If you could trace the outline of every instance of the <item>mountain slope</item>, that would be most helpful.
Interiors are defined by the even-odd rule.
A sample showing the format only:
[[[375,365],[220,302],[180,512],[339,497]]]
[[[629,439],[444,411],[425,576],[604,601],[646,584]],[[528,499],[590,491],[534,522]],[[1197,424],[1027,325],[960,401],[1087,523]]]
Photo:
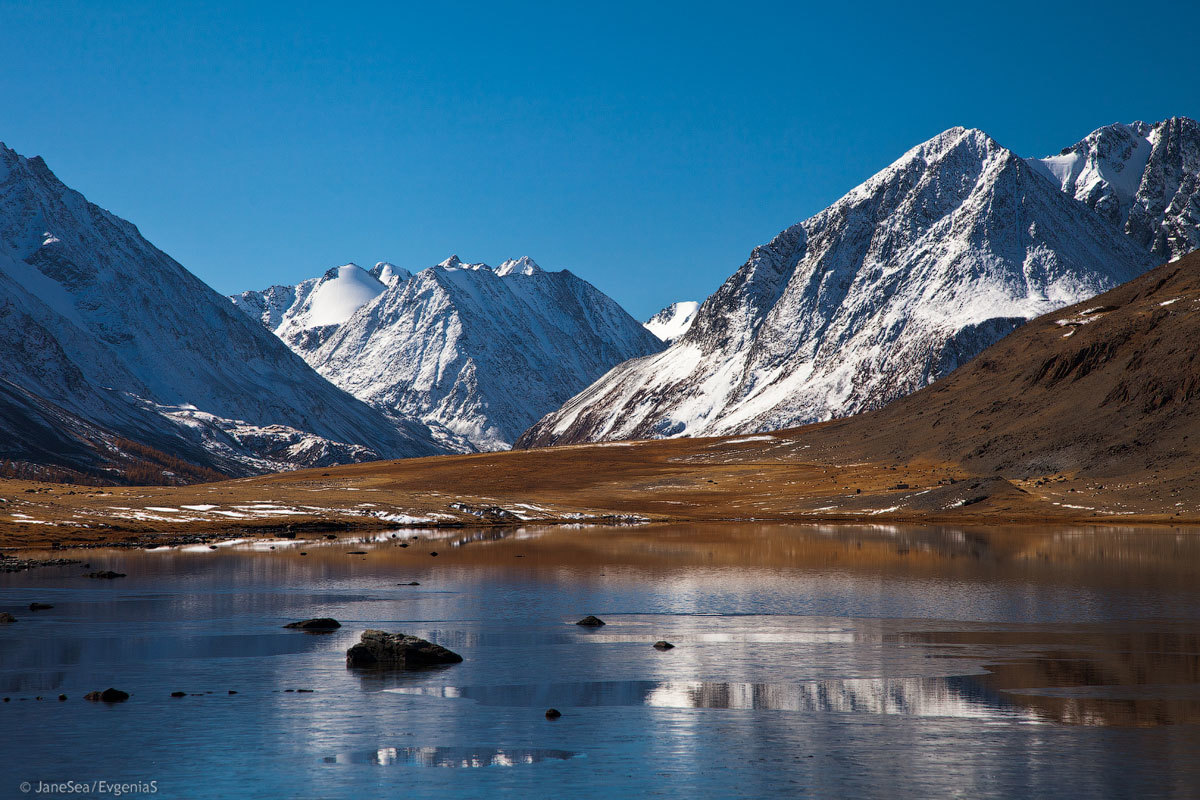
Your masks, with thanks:
[[[1178,117],[1155,123],[1114,124],[1097,130],[1058,155],[1029,161],[1060,185],[1064,191],[1085,203],[1153,254],[1159,264],[1200,248],[1200,124],[1188,118]]]
[[[1101,486],[1118,502],[1122,494],[1163,501],[1186,486],[1190,505],[1200,501],[1200,482],[1196,480],[1194,443],[1200,440],[1200,359],[1193,344],[1200,338],[1200,253],[1194,253],[1149,272],[1109,292],[1035,320],[982,353],[977,359],[934,385],[868,415],[839,421],[807,431],[804,441],[813,447],[891,463],[924,459],[954,461],[976,474],[993,474],[1012,479],[1053,475],[1120,480]]]
[[[1150,267],[1153,258],[1079,201],[1067,196],[1041,172],[979,131],[954,128],[917,147],[819,214],[782,232],[771,243],[755,249],[747,263],[701,306],[690,329],[666,351],[621,365],[525,433],[517,446],[617,439],[752,432],[816,421],[879,407],[945,375],[1026,320],[1113,287]]]
[[[410,277],[387,264],[377,268],[388,285],[376,281],[377,296],[367,300],[341,325],[313,325],[304,291],[297,287],[294,305],[282,314],[276,332],[324,376],[356,396],[391,413],[419,418],[432,427],[447,429],[480,451],[507,448],[528,426],[621,361],[661,350],[662,343],[595,287],[567,271],[545,272],[528,257],[507,261],[494,269],[484,264],[467,264],[455,257]],[[356,281],[376,279],[359,270]],[[243,303],[244,310],[255,313],[256,305]]]
[[[46,402],[113,433],[139,441],[153,438],[152,447],[234,473],[351,459],[428,454],[440,451],[422,426],[392,421],[324,381],[283,345],[141,236],[133,225],[97,207],[59,181],[40,158],[27,159],[0,145],[0,330],[6,331],[2,354],[6,380]]]

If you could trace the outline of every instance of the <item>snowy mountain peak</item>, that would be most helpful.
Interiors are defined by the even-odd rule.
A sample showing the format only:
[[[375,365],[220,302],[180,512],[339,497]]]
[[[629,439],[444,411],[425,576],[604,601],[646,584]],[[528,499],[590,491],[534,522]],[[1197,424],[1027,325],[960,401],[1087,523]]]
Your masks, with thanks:
[[[102,432],[102,438],[124,437],[189,462],[235,473],[283,469],[297,464],[439,452],[427,427],[387,417],[326,382],[247,315],[271,314],[260,296],[233,305],[143,238],[135,226],[97,206],[59,181],[40,158],[27,159],[0,148],[0,356],[7,388],[16,387],[39,407],[60,409]],[[316,444],[323,455],[291,449],[300,441]],[[36,439],[40,434],[31,428],[18,433]]]
[[[499,276],[504,276],[512,274],[531,275],[542,271],[538,264],[531,258],[527,256],[523,256],[517,259],[510,259],[505,261],[493,271]]]
[[[1154,259],[1045,176],[980,130],[954,127],[917,146],[827,208],[754,250],[749,260],[700,306],[689,329],[663,352],[622,364],[522,435],[516,446],[632,438],[741,433],[786,427],[876,408],[945,375],[1025,320],[1115,286],[1150,267]]]
[[[374,267],[370,270],[370,274],[386,286],[391,286],[397,283],[410,279],[412,274],[409,270],[399,267],[389,262],[382,261],[376,263]]]
[[[292,327],[310,328],[341,324],[363,305],[384,292],[387,287],[380,281],[357,265],[352,263],[330,269],[320,278],[307,296],[302,307],[292,318]]]
[[[1139,122],[1104,126],[1055,156],[1028,160],[1033,166],[1060,186],[1062,190],[1085,204],[1163,261],[1173,259],[1200,247],[1200,125],[1188,117],[1175,117],[1153,124]]]
[[[681,337],[690,327],[700,305],[697,301],[684,301],[673,303],[656,313],[644,323],[644,327],[665,343],[671,343]]]

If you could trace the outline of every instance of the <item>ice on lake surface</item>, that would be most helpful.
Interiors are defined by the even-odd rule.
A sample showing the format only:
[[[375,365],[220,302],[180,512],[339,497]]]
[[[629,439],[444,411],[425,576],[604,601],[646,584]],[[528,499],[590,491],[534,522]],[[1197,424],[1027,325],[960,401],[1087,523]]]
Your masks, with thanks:
[[[1190,797],[1200,792],[1200,532],[1184,529],[1082,529],[712,525],[669,527],[424,531],[318,541],[247,541],[221,547],[78,551],[87,564],[0,576],[0,609],[19,618],[0,632],[0,722],[6,734],[0,796],[16,795],[20,782],[157,782],[158,797],[677,797]],[[465,656],[462,664],[415,672],[348,671],[343,654],[366,627],[407,632],[435,641]],[[325,615],[342,621],[343,628],[320,636],[281,628],[286,622]],[[112,706],[84,702],[83,693],[111,686],[130,692],[130,701]],[[109,582],[81,577],[101,568],[129,575]],[[573,623],[591,613],[605,620],[604,628],[581,628]],[[676,646],[663,652],[650,646],[662,638]],[[29,612],[31,602],[52,603],[53,609]]]

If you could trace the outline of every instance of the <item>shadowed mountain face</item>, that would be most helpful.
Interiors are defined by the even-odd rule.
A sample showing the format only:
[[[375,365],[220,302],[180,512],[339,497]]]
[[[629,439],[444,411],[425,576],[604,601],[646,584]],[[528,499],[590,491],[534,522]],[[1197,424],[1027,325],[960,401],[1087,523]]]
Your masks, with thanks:
[[[1082,202],[1066,194],[1046,174],[979,131],[954,128],[917,147],[821,213],[785,231],[761,248],[700,308],[689,330],[664,352],[621,365],[525,433],[517,444],[525,447],[588,441],[758,432],[837,417],[879,407],[952,371],[1026,320],[1116,286],[1150,267],[1155,258]]]
[[[37,407],[55,408],[105,434],[99,451],[80,442],[77,463],[109,460],[113,434],[150,445],[172,456],[234,473],[440,452],[421,425],[392,421],[324,381],[277,340],[142,237],[133,225],[103,210],[61,183],[40,158],[27,159],[0,145],[0,327],[5,379]],[[46,453],[31,437],[27,454],[18,442],[9,442],[14,460],[43,459]]]

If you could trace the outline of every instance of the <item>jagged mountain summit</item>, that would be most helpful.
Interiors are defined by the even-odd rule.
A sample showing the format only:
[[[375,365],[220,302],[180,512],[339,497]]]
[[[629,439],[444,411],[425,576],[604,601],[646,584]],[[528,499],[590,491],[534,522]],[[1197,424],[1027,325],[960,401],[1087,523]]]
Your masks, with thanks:
[[[329,271],[311,289],[294,291],[291,305],[276,314],[264,312],[268,296],[285,296],[278,288],[233,298],[237,306],[272,329],[324,376],[359,398],[393,414],[416,417],[432,427],[447,429],[481,451],[507,448],[523,430],[622,361],[660,351],[665,345],[625,312],[615,301],[569,271],[545,272],[529,257],[509,260],[494,268],[482,263],[466,263],[455,256],[412,276],[391,266],[375,268],[386,282],[355,267]],[[376,284],[355,296],[362,304],[339,324],[321,325],[324,303],[311,301],[325,286],[352,279],[357,287],[372,279]]]
[[[673,303],[659,311],[644,323],[644,327],[661,340],[669,344],[673,342],[685,333],[691,325],[699,308],[700,303],[695,301],[684,301]]]
[[[172,458],[236,474],[307,465],[442,452],[424,425],[390,419],[325,381],[283,345],[140,235],[135,226],[92,204],[58,180],[40,157],[27,159],[0,144],[0,329],[9,409],[27,421],[25,437],[7,443],[6,456],[15,461],[43,458],[47,437],[33,429],[61,423],[66,436],[74,431],[71,463],[101,470],[119,462],[117,438],[153,448]]]
[[[1086,204],[1164,262],[1200,248],[1200,124],[1186,117],[1176,117],[1154,124],[1140,122],[1111,125],[1098,129],[1057,156],[1029,160],[1067,192]]]
[[[1028,319],[1107,290],[1147,270],[1157,259],[1033,166],[979,131],[955,127],[920,145],[820,213],[788,229],[762,247],[700,307],[689,330],[663,352],[621,365],[524,433],[517,446],[617,439],[754,432],[832,418],[878,407],[948,373]]]

